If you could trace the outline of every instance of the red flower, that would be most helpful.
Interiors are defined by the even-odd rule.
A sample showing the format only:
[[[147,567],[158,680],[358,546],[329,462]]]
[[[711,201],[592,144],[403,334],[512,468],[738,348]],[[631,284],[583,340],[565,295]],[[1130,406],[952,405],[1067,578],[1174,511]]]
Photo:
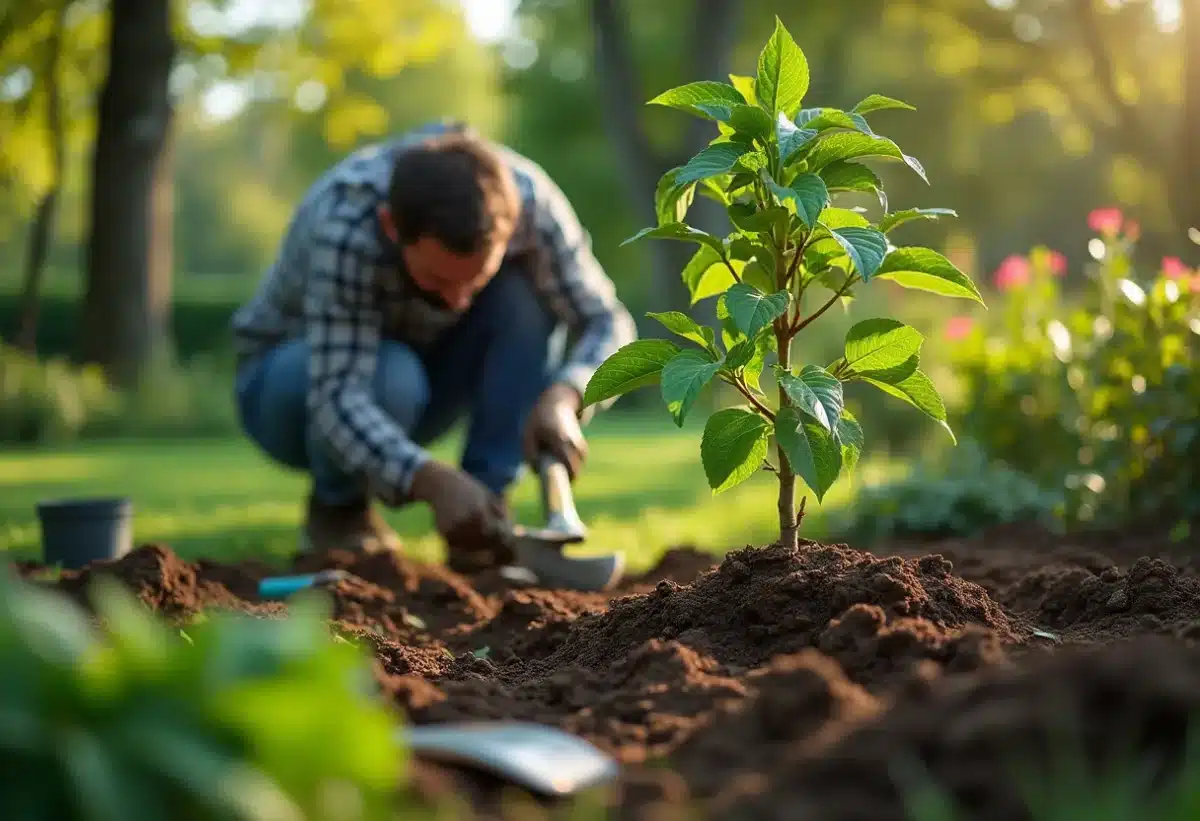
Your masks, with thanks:
[[[946,339],[952,341],[960,340],[969,335],[974,325],[974,320],[968,316],[955,316],[948,320],[945,327],[944,334]]]
[[[1123,220],[1122,212],[1116,208],[1102,208],[1091,211],[1088,218],[1088,225],[1095,232],[1108,236],[1114,236],[1120,231]]]
[[[999,290],[1007,290],[1027,284],[1030,278],[1030,268],[1028,260],[1024,256],[1010,255],[1003,260],[994,275],[994,281]]]
[[[1054,276],[1062,276],[1066,273],[1067,267],[1067,259],[1060,251],[1051,250],[1049,253],[1049,269]]]
[[[1182,279],[1190,274],[1189,270],[1178,257],[1165,257],[1162,261],[1162,275],[1169,279],[1175,280]]]

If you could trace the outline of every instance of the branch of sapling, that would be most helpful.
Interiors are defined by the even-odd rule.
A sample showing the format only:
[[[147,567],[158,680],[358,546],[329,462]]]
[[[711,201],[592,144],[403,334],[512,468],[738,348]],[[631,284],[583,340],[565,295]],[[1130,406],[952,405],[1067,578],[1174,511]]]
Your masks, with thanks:
[[[773,422],[775,418],[775,414],[754,395],[754,393],[745,382],[742,376],[731,377],[723,373],[721,377],[724,381],[733,386],[754,406],[756,410],[768,419]]]
[[[812,314],[794,325],[792,329],[793,335],[798,333],[822,315],[837,302],[854,283],[858,278],[858,274],[852,273],[838,290],[821,306]]]

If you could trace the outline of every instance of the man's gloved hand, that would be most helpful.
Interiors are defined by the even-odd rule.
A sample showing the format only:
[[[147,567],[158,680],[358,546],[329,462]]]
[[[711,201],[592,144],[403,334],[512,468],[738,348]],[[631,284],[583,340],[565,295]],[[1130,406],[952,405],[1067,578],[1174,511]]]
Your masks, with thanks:
[[[539,452],[548,452],[565,465],[572,480],[576,478],[586,459],[588,449],[579,420],[582,403],[582,398],[576,389],[564,383],[555,383],[544,391],[527,420],[523,440],[524,456],[528,463],[535,466]]]
[[[469,474],[452,466],[432,460],[421,467],[413,478],[411,492],[414,499],[428,503],[432,509],[436,527],[451,549],[477,550],[496,541],[506,523],[506,514],[503,501]]]

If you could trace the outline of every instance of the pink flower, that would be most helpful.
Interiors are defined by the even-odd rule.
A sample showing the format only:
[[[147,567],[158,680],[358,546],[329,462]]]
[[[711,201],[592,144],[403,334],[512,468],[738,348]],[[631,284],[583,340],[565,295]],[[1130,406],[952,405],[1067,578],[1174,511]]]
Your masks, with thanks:
[[[1017,255],[1010,255],[1003,260],[994,275],[994,281],[999,290],[1007,290],[1027,284],[1030,278],[1030,268],[1028,260],[1024,257]]]
[[[1140,224],[1136,221],[1130,220],[1125,223],[1125,232],[1126,238],[1130,241],[1136,242],[1140,237]]]
[[[969,335],[974,326],[974,320],[968,316],[955,316],[948,320],[945,327],[944,334],[946,339],[952,341],[957,341],[962,339]]]
[[[1066,273],[1067,267],[1067,259],[1061,252],[1053,250],[1049,252],[1048,262],[1051,273],[1055,276],[1062,276]]]
[[[1190,272],[1178,257],[1165,257],[1162,261],[1162,275],[1169,279],[1176,280],[1185,278]]]
[[[1088,216],[1088,225],[1095,232],[1108,236],[1114,236],[1120,231],[1123,220],[1122,212],[1116,208],[1103,208],[1093,210]]]

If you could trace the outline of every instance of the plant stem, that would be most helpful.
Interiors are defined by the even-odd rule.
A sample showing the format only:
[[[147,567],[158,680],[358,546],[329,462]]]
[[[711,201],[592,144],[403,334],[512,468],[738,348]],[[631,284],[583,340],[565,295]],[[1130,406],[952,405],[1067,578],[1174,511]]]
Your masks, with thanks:
[[[828,310],[852,286],[857,278],[857,274],[851,274],[838,290],[831,296],[827,302],[817,309],[814,313],[793,325],[790,332],[794,335],[802,330]]]
[[[773,422],[775,418],[775,414],[756,397],[741,377],[733,379],[726,378],[725,381],[732,385],[761,413],[771,421]]]
[[[798,546],[798,523],[794,507],[795,475],[783,447],[777,440],[778,464],[777,474],[779,479],[778,509],[780,528],[780,544],[785,547],[793,548]],[[790,348],[792,333],[786,322],[779,322],[775,327],[780,367],[785,370],[790,367]],[[779,390],[780,409],[791,406],[791,400],[781,384]]]

